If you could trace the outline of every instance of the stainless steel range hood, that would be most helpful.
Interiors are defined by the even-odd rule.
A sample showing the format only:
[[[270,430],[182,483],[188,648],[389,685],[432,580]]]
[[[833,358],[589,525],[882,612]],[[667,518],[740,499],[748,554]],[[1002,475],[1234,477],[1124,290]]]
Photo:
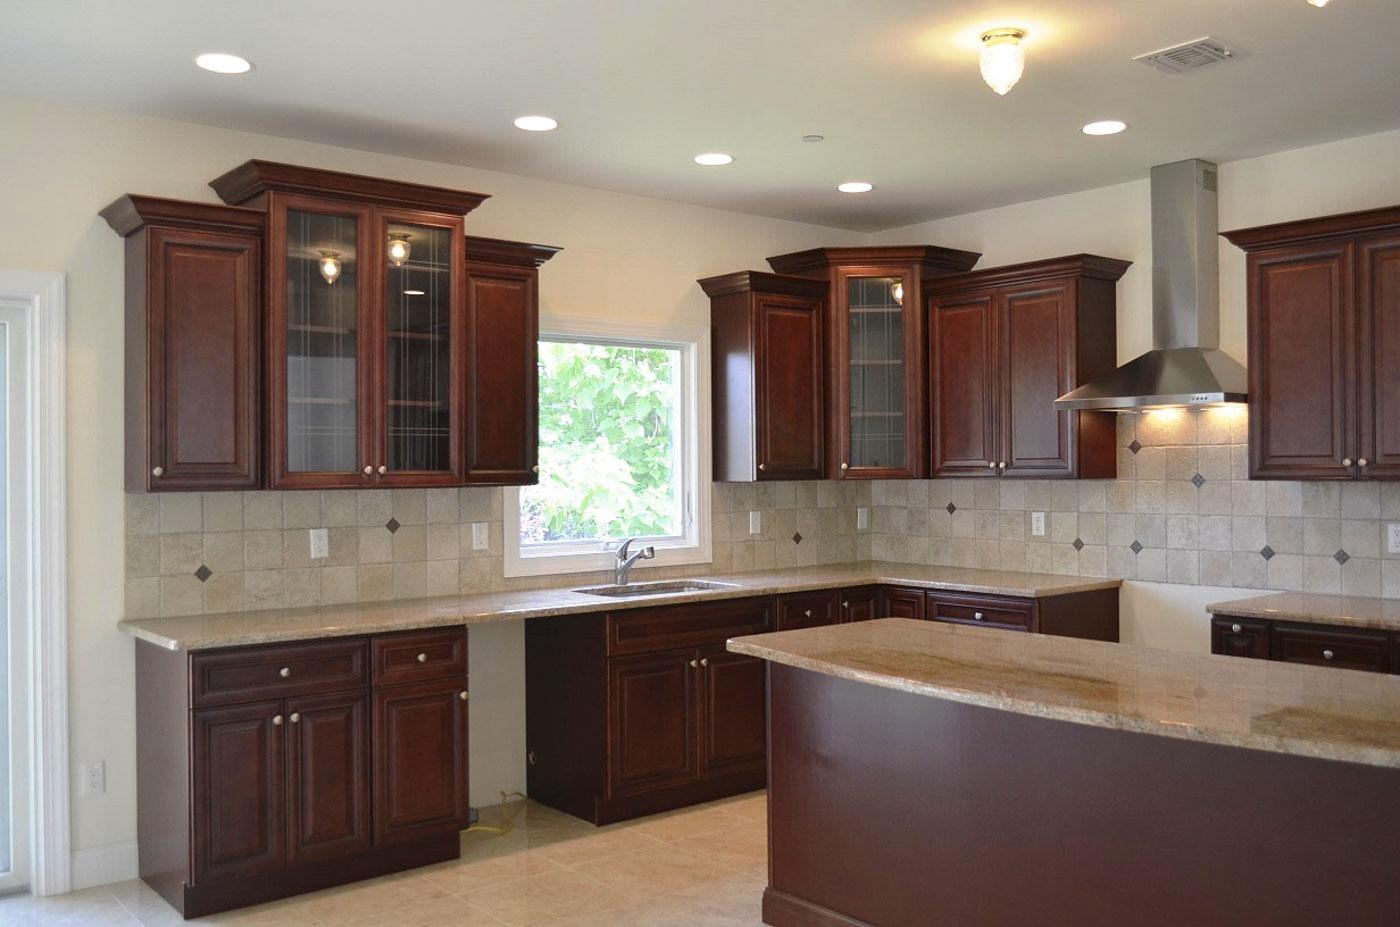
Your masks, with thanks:
[[[1218,222],[1215,164],[1194,159],[1153,167],[1150,175],[1152,220],[1154,349],[1055,400],[1057,410],[1117,409],[1128,410],[1162,406],[1203,405],[1245,401],[1247,386],[1246,368],[1219,349]]]

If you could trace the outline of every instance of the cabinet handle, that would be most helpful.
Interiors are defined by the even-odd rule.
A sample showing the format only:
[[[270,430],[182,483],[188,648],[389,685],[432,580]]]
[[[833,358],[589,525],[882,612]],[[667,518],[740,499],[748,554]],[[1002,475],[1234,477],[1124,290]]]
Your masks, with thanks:
[[[532,767],[535,766],[537,761],[535,752],[532,750],[527,753],[527,764]]]
[[[537,474],[541,471],[539,465],[535,465],[531,468],[533,473]]]
[[[1359,467],[1364,468],[1369,464],[1368,460],[1363,457],[1358,459],[1357,464]]]
[[[1335,655],[1333,650],[1329,649],[1326,649],[1322,651],[1323,658],[1329,661],[1333,659]]]
[[[842,601],[840,606],[844,609],[845,608],[849,608],[849,602],[847,601]]]
[[[756,468],[760,471],[766,471],[766,464],[760,462]]]
[[[289,720],[293,723],[299,723],[300,718],[298,712],[294,712],[289,716]]]
[[[985,616],[983,612],[977,610],[974,614],[974,620],[979,621],[983,621]]]
[[[370,477],[373,473],[373,467],[367,464],[363,469],[363,474]]]
[[[421,664],[426,663],[427,659],[427,655],[424,651],[417,654],[416,660]]]
[[[988,468],[995,470],[996,468],[996,462],[992,461],[988,461]]]
[[[1231,632],[1237,634],[1242,633],[1242,626],[1238,623],[1233,623],[1231,626]]]
[[[1342,465],[1345,467],[1351,467],[1353,462],[1351,458],[1347,457],[1342,459]]]
[[[459,699],[463,701],[467,701],[469,697],[469,694],[467,690],[461,690],[458,695]]]
[[[805,609],[804,612],[804,617],[811,618],[813,614],[811,609]]]
[[[386,465],[381,464],[377,469],[378,474],[383,475],[387,473],[388,469]]]
[[[279,676],[283,678],[287,678],[290,676],[291,672],[290,668],[285,666],[279,669]]]
[[[1006,469],[1006,462],[1001,460],[998,464],[998,468],[1002,470]]]
[[[708,659],[703,657],[700,661],[700,665],[703,666],[708,666]]]
[[[283,723],[283,717],[281,714],[277,714],[272,717],[272,722],[274,726],[281,726]]]
[[[161,477],[164,473],[164,469],[160,466],[156,466],[151,471],[153,476],[157,477]]]
[[[849,466],[847,462],[842,462],[839,468],[843,471],[849,470]]]
[[[698,661],[693,659],[689,661],[689,666],[693,668],[698,668]]]

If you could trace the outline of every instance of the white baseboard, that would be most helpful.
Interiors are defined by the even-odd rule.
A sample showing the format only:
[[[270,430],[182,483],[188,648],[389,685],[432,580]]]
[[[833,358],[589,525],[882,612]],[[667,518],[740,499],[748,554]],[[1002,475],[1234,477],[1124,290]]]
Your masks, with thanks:
[[[99,846],[75,851],[71,855],[71,872],[72,890],[78,890],[133,879],[139,875],[138,846],[136,840]]]

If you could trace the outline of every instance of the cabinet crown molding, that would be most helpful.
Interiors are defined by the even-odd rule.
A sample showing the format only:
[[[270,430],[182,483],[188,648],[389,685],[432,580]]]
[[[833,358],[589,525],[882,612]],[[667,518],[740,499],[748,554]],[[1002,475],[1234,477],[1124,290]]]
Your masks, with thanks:
[[[929,293],[944,293],[962,290],[1030,283],[1073,276],[1115,281],[1121,278],[1133,262],[1087,254],[1076,254],[1056,258],[990,268],[959,274],[932,278],[924,281],[923,285]]]
[[[752,292],[796,296],[825,300],[828,284],[825,280],[778,274],[752,270],[747,270],[699,279],[697,282],[708,296],[712,298],[739,293]]]
[[[127,237],[151,223],[190,229],[215,228],[225,231],[240,228],[261,234],[265,226],[266,213],[258,210],[235,206],[177,200],[151,196],[129,194],[118,198],[99,213],[117,234]]]
[[[1361,233],[1382,232],[1400,228],[1400,205],[1369,210],[1305,219],[1221,232],[1222,237],[1246,251],[1272,246],[1297,244],[1337,237],[1349,237]]]
[[[767,258],[772,269],[780,274],[810,275],[815,272],[822,272],[833,266],[914,263],[920,265],[923,276],[963,273],[971,269],[981,257],[981,253],[930,245],[910,245],[906,246],[842,247],[822,247]]]
[[[467,235],[466,240],[466,258],[469,263],[489,263],[533,267],[540,267],[563,249],[562,247]]]
[[[246,162],[210,182],[211,186],[224,202],[234,205],[243,205],[268,192],[277,192],[328,197],[396,208],[416,209],[460,215],[468,214],[491,195],[425,185],[254,159]]]

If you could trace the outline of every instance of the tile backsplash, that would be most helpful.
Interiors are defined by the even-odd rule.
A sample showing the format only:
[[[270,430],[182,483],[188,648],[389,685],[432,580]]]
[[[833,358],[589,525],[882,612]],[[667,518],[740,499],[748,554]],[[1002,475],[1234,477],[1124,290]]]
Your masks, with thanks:
[[[126,617],[174,616],[471,593],[610,581],[608,573],[506,579],[503,573],[503,490],[496,488],[127,494],[125,515]],[[638,570],[651,578],[716,571],[740,571],[869,559],[870,533],[856,531],[857,507],[870,505],[870,484],[804,483],[714,484],[712,497],[713,564]],[[308,528],[328,530],[329,557],[311,560]],[[473,550],[472,525],[487,524],[488,550]],[[762,512],[762,533],[750,536],[748,512]]]
[[[1400,597],[1400,554],[1386,553],[1386,519],[1400,521],[1400,483],[1247,480],[1247,411],[1240,407],[1189,411],[1168,410],[1118,415],[1118,479],[1110,480],[949,479],[879,483],[872,486],[872,553],[875,558],[924,564],[987,567],[1203,585]],[[1045,512],[1045,535],[1034,536],[1031,516]]]

